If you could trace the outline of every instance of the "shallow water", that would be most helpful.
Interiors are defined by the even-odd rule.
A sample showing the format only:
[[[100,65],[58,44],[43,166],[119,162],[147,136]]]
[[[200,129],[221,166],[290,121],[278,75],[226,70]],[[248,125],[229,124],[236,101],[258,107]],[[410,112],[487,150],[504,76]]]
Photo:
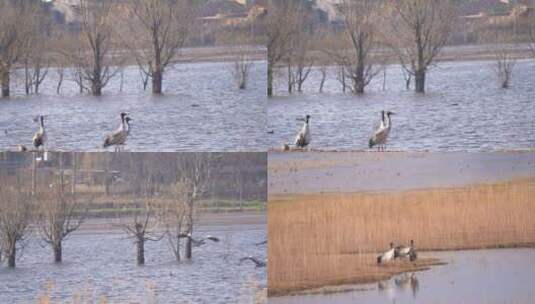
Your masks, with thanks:
[[[194,250],[194,261],[177,264],[166,240],[146,243],[146,266],[140,267],[135,265],[135,250],[132,240],[125,237],[121,230],[111,231],[82,231],[73,235],[64,244],[63,265],[51,264],[52,251],[36,238],[30,240],[14,271],[0,266],[0,303],[33,303],[51,287],[52,302],[71,301],[74,295],[88,295],[92,302],[96,302],[103,296],[110,303],[146,303],[155,299],[154,303],[250,303],[255,294],[266,287],[266,268],[256,268],[250,263],[239,264],[239,259],[245,255],[252,255],[266,260],[266,246],[258,246],[254,244],[266,239],[265,225],[255,224],[238,224],[221,226],[199,226],[196,233],[200,235],[210,234],[221,238],[220,243],[209,243]]]
[[[363,96],[343,95],[334,69],[329,70],[323,93],[318,95],[320,72],[313,70],[305,84],[304,93],[289,96],[284,92],[285,84],[281,81],[286,77],[278,77],[277,94],[282,96],[271,98],[268,103],[269,148],[279,148],[285,143],[292,142],[302,123],[295,119],[311,114],[311,148],[331,150],[364,150],[368,148],[368,141],[380,117],[381,109],[397,112],[392,118],[392,128],[388,145],[390,150],[419,151],[487,151],[507,149],[535,148],[535,60],[520,60],[515,66],[511,88],[506,90],[498,88],[493,69],[494,61],[447,62],[439,63],[428,74],[426,95],[421,95],[405,90],[403,77],[399,66],[389,66],[386,75],[386,91],[382,90],[383,78],[382,73],[374,79]]]
[[[358,288],[365,288],[365,291],[357,291],[328,295],[293,296],[270,298],[269,304],[313,303],[311,304],[328,303],[340,304],[345,303],[483,303],[487,304],[500,303],[533,303],[535,299],[535,290],[533,290],[533,274],[535,270],[535,249],[501,249],[497,250],[462,251],[450,252],[428,252],[425,256],[440,258],[449,264],[442,266],[434,266],[431,270],[415,273],[415,280],[405,280],[403,275],[391,279],[377,284],[359,285]]]
[[[476,184],[509,181],[535,177],[535,151],[508,152],[407,152],[383,153],[347,152],[270,152],[268,176],[269,184],[269,194],[298,193],[351,192],[374,191],[402,191],[450,187],[464,187]]]
[[[164,95],[159,97],[150,95],[150,83],[147,91],[143,91],[141,79],[137,67],[125,68],[123,91],[120,92],[121,76],[113,77],[101,97],[79,95],[75,83],[66,79],[71,77],[67,73],[60,97],[55,93],[57,73],[51,70],[42,87],[39,96],[25,97],[22,92],[21,74],[14,78],[12,99],[0,99],[0,150],[14,149],[19,145],[31,146],[31,138],[39,127],[31,120],[38,114],[46,115],[45,123],[48,134],[48,150],[102,151],[101,145],[105,136],[119,126],[119,112],[128,111],[133,119],[132,131],[125,150],[132,151],[265,151],[267,144],[265,135],[266,117],[266,61],[256,61],[252,68],[247,89],[239,90],[235,84],[230,67],[231,62],[218,62],[176,64],[164,76]]]

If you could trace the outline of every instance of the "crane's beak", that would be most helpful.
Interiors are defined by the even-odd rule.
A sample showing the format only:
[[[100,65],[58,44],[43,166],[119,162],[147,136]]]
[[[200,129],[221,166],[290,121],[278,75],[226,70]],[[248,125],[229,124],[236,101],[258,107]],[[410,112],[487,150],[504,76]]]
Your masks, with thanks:
[[[306,120],[303,118],[298,118],[295,120],[303,122]]]

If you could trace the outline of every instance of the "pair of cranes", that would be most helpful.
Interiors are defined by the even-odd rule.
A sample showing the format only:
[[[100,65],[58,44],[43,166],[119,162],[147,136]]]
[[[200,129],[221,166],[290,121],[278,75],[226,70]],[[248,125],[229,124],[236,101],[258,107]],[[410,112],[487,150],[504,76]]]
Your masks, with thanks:
[[[115,146],[117,151],[120,147],[125,145],[127,138],[130,135],[131,127],[130,123],[132,120],[127,112],[121,112],[120,115],[121,122],[118,128],[113,132],[107,135],[104,140],[103,147],[106,148],[110,146]],[[47,133],[45,129],[44,120],[44,116],[39,114],[38,118],[39,124],[39,130],[33,135],[32,141],[34,148],[37,149],[44,148],[46,144],[47,138]],[[27,151],[27,148],[24,146],[19,146],[19,151]]]
[[[369,148],[378,147],[378,151],[385,151],[386,143],[392,126],[391,119],[391,115],[394,115],[396,113],[390,111],[386,111],[382,110],[381,113],[381,120],[377,128],[374,132],[369,140]],[[294,140],[294,145],[299,148],[305,148],[310,144],[311,138],[309,122],[311,117],[310,115],[306,115],[304,120],[304,124]]]
[[[413,240],[411,240],[409,246],[402,246],[404,245],[394,247],[393,241],[390,244],[390,249],[386,251],[377,257],[377,264],[382,264],[387,263],[397,258],[408,258],[411,262],[417,260],[417,255]]]

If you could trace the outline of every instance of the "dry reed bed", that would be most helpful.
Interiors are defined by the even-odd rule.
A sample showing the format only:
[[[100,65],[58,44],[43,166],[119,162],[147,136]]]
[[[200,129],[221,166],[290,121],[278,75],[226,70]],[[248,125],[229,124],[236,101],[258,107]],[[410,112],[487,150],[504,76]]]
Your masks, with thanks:
[[[293,291],[335,284],[360,283],[377,281],[404,271],[422,270],[438,261],[431,259],[419,259],[418,263],[399,262],[386,266],[377,266],[375,262],[376,252],[386,249],[391,241],[406,244],[413,238],[418,250],[447,250],[501,247],[534,246],[535,240],[535,179],[523,179],[509,182],[474,185],[457,188],[447,188],[381,193],[339,193],[286,196],[273,196],[269,197],[268,212],[269,244],[268,295],[283,295]]]

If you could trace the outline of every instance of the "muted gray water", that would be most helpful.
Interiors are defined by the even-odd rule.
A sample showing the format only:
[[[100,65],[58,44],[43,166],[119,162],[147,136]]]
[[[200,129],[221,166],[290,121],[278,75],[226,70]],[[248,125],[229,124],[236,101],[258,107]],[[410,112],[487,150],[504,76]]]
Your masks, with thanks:
[[[415,273],[416,279],[412,284],[398,284],[403,276],[399,276],[387,281],[381,282],[381,288],[376,284],[357,286],[366,290],[327,295],[294,296],[270,298],[268,303],[276,304],[309,303],[313,304],[326,303],[338,304],[347,303],[481,303],[489,304],[520,303],[533,303],[535,299],[535,291],[533,287],[533,274],[535,270],[535,249],[502,249],[498,250],[463,251],[453,252],[435,252],[425,253],[425,256],[436,257],[449,263],[444,266],[437,266],[428,271]]]
[[[31,145],[31,139],[39,126],[31,120],[37,115],[44,114],[48,138],[48,150],[102,151],[101,145],[106,134],[116,129],[119,124],[119,112],[128,111],[134,120],[132,131],[125,150],[132,151],[265,151],[266,147],[266,61],[256,61],[252,68],[247,89],[239,90],[235,84],[230,67],[232,63],[191,63],[174,65],[164,76],[164,95],[159,97],[150,95],[150,83],[147,91],[143,91],[138,69],[133,67],[125,68],[123,92],[120,92],[120,76],[115,77],[105,89],[102,97],[79,95],[75,83],[66,79],[60,97],[55,93],[57,75],[52,69],[42,86],[39,96],[24,97],[19,77],[14,77],[13,90],[14,96],[10,99],[0,99],[0,150],[15,149],[17,145]],[[66,78],[71,79],[67,72]]]
[[[517,62],[513,73],[512,86],[509,90],[499,89],[493,69],[494,62],[487,61],[453,62],[438,63],[428,74],[426,95],[421,95],[405,90],[403,77],[399,66],[388,66],[386,80],[386,91],[382,91],[383,78],[381,74],[374,79],[363,96],[345,95],[341,92],[341,85],[336,79],[336,70],[330,69],[323,94],[318,94],[320,73],[313,70],[305,84],[304,93],[271,98],[268,102],[268,130],[273,132],[269,137],[269,147],[278,148],[284,143],[292,142],[302,123],[295,120],[307,114],[311,115],[311,148],[331,150],[364,150],[383,109],[396,112],[398,116],[393,116],[393,126],[388,145],[389,149],[409,151],[484,151],[535,148],[535,60],[522,60]],[[284,95],[285,77],[280,77],[276,87],[278,95]]]
[[[237,225],[230,226],[199,226],[196,233],[200,235],[208,233],[222,239],[219,243],[209,243],[204,246],[194,249],[194,262],[176,263],[165,239],[159,242],[146,242],[146,266],[140,267],[135,265],[135,249],[132,239],[127,239],[121,231],[78,232],[64,243],[63,265],[53,265],[51,250],[35,238],[30,240],[14,271],[0,266],[0,303],[36,303],[38,296],[43,294],[52,285],[51,296],[54,303],[72,300],[73,295],[88,295],[95,303],[103,296],[111,303],[146,303],[155,298],[157,303],[251,303],[255,294],[266,287],[266,268],[255,268],[253,263],[239,264],[239,259],[248,254],[266,260],[266,246],[258,246],[254,244],[267,239],[265,225]]]
[[[293,153],[279,152],[270,152],[268,161],[271,167],[268,172],[269,188],[269,194],[377,191],[402,191],[446,187],[460,187],[482,183],[493,183],[535,177],[535,151],[523,151],[521,152],[474,152],[470,153],[462,152],[404,152],[382,153],[347,152],[297,152]]]

